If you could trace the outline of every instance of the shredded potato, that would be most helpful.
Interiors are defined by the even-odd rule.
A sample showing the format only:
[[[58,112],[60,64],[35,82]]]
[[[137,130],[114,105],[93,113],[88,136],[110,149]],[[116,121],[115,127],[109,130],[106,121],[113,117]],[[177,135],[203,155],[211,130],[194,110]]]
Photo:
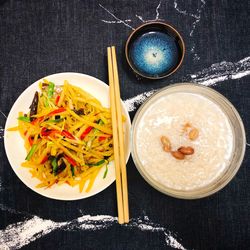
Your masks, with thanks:
[[[27,114],[19,113],[18,122],[18,126],[8,130],[11,131],[19,131],[20,135],[22,136],[27,153],[26,161],[22,163],[22,166],[28,168],[32,176],[40,180],[36,188],[48,188],[55,184],[60,185],[66,183],[72,186],[79,185],[79,191],[89,192],[101,168],[105,166],[106,170],[103,178],[105,178],[108,170],[107,166],[109,162],[113,160],[113,144],[112,129],[110,109],[103,107],[101,103],[91,95],[81,89],[70,84],[66,80],[62,86],[57,86],[45,79],[39,85],[42,92],[35,97],[30,107],[31,111]]]

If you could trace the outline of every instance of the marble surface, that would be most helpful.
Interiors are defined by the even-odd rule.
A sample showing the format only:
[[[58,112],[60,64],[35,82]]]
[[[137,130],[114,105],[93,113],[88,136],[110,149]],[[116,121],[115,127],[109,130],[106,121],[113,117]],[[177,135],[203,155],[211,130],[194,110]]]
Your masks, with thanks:
[[[109,0],[99,1],[74,0],[65,1],[0,0],[0,159],[0,249],[136,249],[248,249],[250,245],[250,229],[249,225],[250,215],[250,177],[249,166],[250,146],[249,142],[250,122],[249,118],[250,102],[249,76],[250,72],[249,37],[249,1],[186,0],[147,1],[113,1]],[[106,46],[115,45],[117,49],[121,88],[121,94],[132,119],[138,107],[156,90],[176,82],[194,82],[214,88],[227,97],[237,108],[245,125],[247,140],[246,154],[241,168],[231,183],[218,193],[203,199],[191,201],[179,200],[163,195],[149,186],[140,175],[131,158],[127,166],[128,170],[129,195],[131,222],[122,226],[117,223],[115,184],[96,196],[84,200],[69,202],[51,200],[40,196],[23,185],[11,169],[4,150],[4,127],[7,115],[17,97],[32,83],[43,76],[59,72],[79,72],[91,75],[107,82]],[[186,45],[186,55],[182,66],[176,73],[165,79],[155,81],[139,79],[131,72],[125,60],[124,49],[125,42],[130,32],[143,23],[150,20],[158,20],[165,21],[174,26],[181,34]]]

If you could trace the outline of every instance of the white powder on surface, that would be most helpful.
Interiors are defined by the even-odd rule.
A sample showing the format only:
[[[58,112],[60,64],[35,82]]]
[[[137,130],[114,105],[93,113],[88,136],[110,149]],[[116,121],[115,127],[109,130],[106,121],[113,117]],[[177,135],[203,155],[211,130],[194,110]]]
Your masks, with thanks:
[[[135,97],[130,98],[124,101],[126,107],[129,112],[136,110],[137,106],[138,106],[144,102],[149,97],[155,92],[157,91],[155,90],[151,90],[135,96]]]
[[[0,127],[0,138],[1,140],[4,136],[4,129],[1,125]],[[4,112],[0,110],[0,116],[1,114],[0,119],[1,120],[2,116],[4,120],[8,117],[4,114],[6,113],[2,113]]]
[[[129,24],[127,24],[132,22],[132,20],[130,19],[125,19],[123,20],[119,18],[113,13],[105,7],[99,3],[99,7],[103,9],[110,17],[111,15],[112,20],[106,20],[102,19],[101,21],[108,24],[121,24],[130,29],[134,30],[136,29]],[[148,19],[146,20],[141,16],[137,14],[135,14],[135,18],[136,16],[141,22],[146,23],[144,22],[155,21],[164,21],[164,20],[159,18],[160,14],[160,10],[162,1],[160,0],[158,4],[155,9],[155,18],[153,19]]]
[[[196,82],[206,86],[210,86],[214,85],[218,82],[219,82],[231,79],[238,79],[246,76],[250,74],[250,57],[247,57],[240,60],[237,62],[229,62],[223,61],[219,63],[212,64],[209,68],[206,68],[196,73],[191,75],[191,81]]]
[[[0,138],[1,140],[4,136],[4,129],[1,125],[0,127]]]
[[[49,233],[59,227],[60,227],[66,223],[56,223],[50,220],[44,220],[36,216],[35,215],[32,219],[28,219],[23,222],[19,222],[14,224],[9,225],[6,229],[0,231],[0,249],[4,248],[9,247],[9,249],[18,249],[43,236]]]
[[[164,233],[166,245],[171,247],[175,249],[187,250],[186,249],[181,243],[180,244],[174,236],[174,233],[171,232],[164,227],[151,221],[149,219],[147,216],[144,216],[143,219],[139,218],[135,219],[132,219],[129,224],[125,225],[127,227],[131,227],[131,228],[135,227],[142,231],[158,232],[159,234],[160,232]]]
[[[22,222],[15,223],[8,226],[4,229],[0,231],[0,249],[19,249],[28,244],[50,233],[55,230],[68,230],[66,231],[78,230],[89,231],[104,230],[118,223],[117,218],[109,215],[98,215],[94,216],[88,215],[84,215],[73,220],[64,222],[55,222],[51,220],[42,219],[37,216],[33,216],[33,217]],[[185,249],[173,236],[174,234],[167,229],[149,220],[146,215],[143,219],[139,218],[131,219],[129,224],[120,225],[123,227],[156,233],[164,233],[165,239],[165,243],[169,246],[176,249]]]
[[[194,74],[192,74],[184,78],[184,81],[189,82],[195,82],[205,86],[212,86],[218,83],[218,82],[222,82],[231,79],[238,79],[250,75],[250,56],[236,62],[229,62],[223,61],[219,63],[212,64],[211,66],[200,71]],[[136,111],[137,107],[146,101],[153,93],[158,90],[151,90],[135,96],[128,99],[124,101],[126,107],[129,112]]]
[[[164,233],[165,237],[165,240],[168,246],[175,248],[175,249],[186,250],[186,248],[185,248],[175,239],[171,233]]]
[[[192,22],[192,26],[190,30],[189,35],[190,37],[194,37],[194,34],[198,24],[201,21],[202,13],[205,8],[206,2],[203,0],[199,1],[201,2],[196,1],[198,5],[197,9],[196,9],[195,13],[192,13],[186,10],[180,8],[177,0],[174,0],[174,7],[177,12],[185,16],[191,17],[191,18],[195,20]],[[200,58],[196,52],[195,54],[195,47],[196,49],[195,41],[198,39],[192,39],[191,44],[193,44],[191,49],[190,51],[192,55],[193,53],[193,60],[195,61],[199,61],[200,59]]]
[[[1,114],[6,118],[8,117],[3,113],[4,112],[0,110],[0,114]]]
[[[104,10],[113,18],[115,22],[110,22],[106,20],[101,20],[102,22],[107,23],[123,24],[125,26],[133,30],[135,30],[135,28],[134,28],[126,22],[128,22],[128,20],[130,21],[129,22],[132,20],[128,19],[125,20],[122,20],[115,15],[110,11],[99,3],[99,7],[100,7]]]

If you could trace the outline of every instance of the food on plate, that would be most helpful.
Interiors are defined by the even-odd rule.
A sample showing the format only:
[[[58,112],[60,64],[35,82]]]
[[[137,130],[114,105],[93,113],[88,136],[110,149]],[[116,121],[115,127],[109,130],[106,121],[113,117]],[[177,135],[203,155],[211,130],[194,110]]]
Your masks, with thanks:
[[[111,117],[110,109],[103,107],[101,103],[90,94],[78,87],[72,85],[65,80],[63,85],[58,86],[44,79],[39,85],[40,91],[35,93],[31,103],[29,112],[25,113],[20,111],[18,118],[18,126],[8,130],[13,131],[18,131],[23,139],[27,154],[22,166],[28,168],[32,176],[40,180],[40,183],[35,187],[40,188],[44,187],[47,188],[55,184],[59,185],[66,183],[72,186],[78,185],[80,192],[84,191],[89,192],[101,168],[105,166],[104,179],[108,173],[108,163],[113,160],[113,143]]]

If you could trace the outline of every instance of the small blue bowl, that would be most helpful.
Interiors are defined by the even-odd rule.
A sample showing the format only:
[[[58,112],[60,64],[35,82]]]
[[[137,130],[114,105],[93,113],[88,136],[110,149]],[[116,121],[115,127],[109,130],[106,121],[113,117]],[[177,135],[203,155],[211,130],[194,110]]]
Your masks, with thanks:
[[[168,24],[161,22],[149,22],[142,25],[132,32],[128,39],[126,43],[125,50],[126,58],[128,63],[132,69],[136,74],[141,76],[145,78],[154,79],[158,79],[166,77],[172,74],[179,68],[183,61],[185,52],[185,47],[184,42],[181,36],[173,27]]]

